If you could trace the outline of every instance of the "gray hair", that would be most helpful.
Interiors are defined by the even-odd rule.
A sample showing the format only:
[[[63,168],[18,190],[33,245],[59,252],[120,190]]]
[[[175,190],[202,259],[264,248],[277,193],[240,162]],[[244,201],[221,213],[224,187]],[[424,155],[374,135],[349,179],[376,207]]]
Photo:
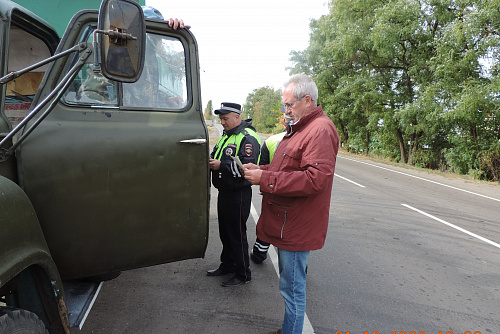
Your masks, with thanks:
[[[285,88],[289,85],[293,83],[295,84],[293,90],[293,96],[296,98],[300,98],[306,95],[310,95],[313,101],[317,102],[318,96],[318,91],[317,87],[315,83],[310,76],[302,73],[300,74],[296,74],[292,76],[285,82],[284,86]]]

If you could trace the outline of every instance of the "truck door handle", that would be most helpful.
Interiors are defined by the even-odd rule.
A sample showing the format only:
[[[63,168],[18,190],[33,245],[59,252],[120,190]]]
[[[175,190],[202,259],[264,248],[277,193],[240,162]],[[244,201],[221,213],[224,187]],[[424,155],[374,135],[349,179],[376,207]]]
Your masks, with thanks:
[[[181,140],[180,143],[196,144],[199,145],[206,144],[207,140],[205,139],[188,139],[184,140]]]

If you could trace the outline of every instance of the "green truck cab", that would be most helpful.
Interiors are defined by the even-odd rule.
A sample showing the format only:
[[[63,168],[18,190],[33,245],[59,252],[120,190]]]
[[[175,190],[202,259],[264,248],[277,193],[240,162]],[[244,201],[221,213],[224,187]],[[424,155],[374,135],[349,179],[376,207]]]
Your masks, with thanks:
[[[208,240],[209,201],[208,132],[202,115],[198,51],[194,36],[188,29],[172,30],[164,20],[145,19],[140,6],[129,0],[104,0],[100,11],[86,10],[76,13],[62,38],[42,19],[12,1],[0,0],[0,204],[0,333],[11,333],[20,328],[28,328],[27,333],[69,333],[71,327],[80,327],[100,286],[100,280],[126,270],[204,256]],[[115,18],[127,16],[140,26],[116,26]],[[21,77],[22,69],[34,64],[39,64]],[[50,56],[55,60],[45,62]]]

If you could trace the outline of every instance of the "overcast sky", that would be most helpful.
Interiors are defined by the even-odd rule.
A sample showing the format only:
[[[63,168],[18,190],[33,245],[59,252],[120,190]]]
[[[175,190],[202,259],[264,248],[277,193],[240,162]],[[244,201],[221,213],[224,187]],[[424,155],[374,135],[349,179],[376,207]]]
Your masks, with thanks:
[[[158,8],[165,18],[174,17],[181,18],[189,25],[197,40],[200,56],[202,101],[204,109],[211,99],[216,110],[222,102],[232,102],[244,104],[248,94],[258,87],[269,86],[279,90],[288,77],[288,72],[284,69],[292,64],[288,61],[290,50],[302,51],[308,46],[309,36],[309,23],[311,18],[317,19],[328,12],[327,0],[250,0],[246,1],[230,0],[146,0],[146,5]]]

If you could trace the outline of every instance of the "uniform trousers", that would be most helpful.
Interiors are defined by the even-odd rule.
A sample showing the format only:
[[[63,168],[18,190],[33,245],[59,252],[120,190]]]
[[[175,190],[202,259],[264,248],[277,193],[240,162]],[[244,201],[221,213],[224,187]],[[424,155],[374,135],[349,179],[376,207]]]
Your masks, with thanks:
[[[237,277],[243,280],[251,280],[251,272],[249,266],[249,259],[247,233],[246,223],[250,213],[251,200],[252,196],[252,188],[249,186],[233,191],[219,191],[217,205],[218,214],[219,232],[220,237],[223,247],[220,258],[221,262],[219,268],[225,271],[233,271]]]

